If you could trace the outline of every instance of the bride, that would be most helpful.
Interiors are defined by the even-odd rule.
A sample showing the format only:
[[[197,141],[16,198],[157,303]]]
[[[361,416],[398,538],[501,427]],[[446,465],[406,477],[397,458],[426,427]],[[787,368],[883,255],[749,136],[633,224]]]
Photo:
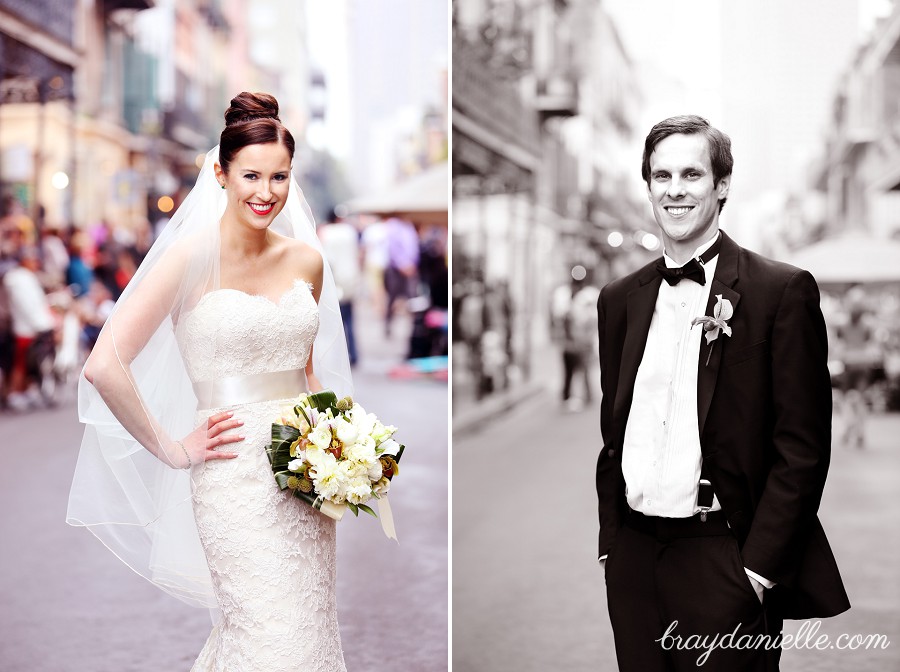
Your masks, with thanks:
[[[85,526],[135,571],[184,602],[214,610],[216,625],[194,665],[194,671],[308,670],[345,671],[336,613],[335,590],[335,522],[278,489],[265,453],[272,423],[301,391],[331,388],[340,396],[351,393],[349,367],[333,278],[320,250],[309,210],[290,174],[295,141],[279,120],[277,100],[266,94],[241,93],[231,101],[219,146],[208,154],[195,186],[171,220],[115,308],[85,366],[79,389],[79,414],[86,427],[70,497],[67,523]]]

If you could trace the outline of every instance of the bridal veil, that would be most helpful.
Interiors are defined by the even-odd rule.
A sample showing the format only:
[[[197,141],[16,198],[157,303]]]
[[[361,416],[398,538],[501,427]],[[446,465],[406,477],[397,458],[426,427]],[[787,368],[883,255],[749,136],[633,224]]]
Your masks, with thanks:
[[[85,428],[69,500],[67,523],[86,527],[131,569],[182,601],[198,607],[216,608],[209,572],[192,513],[190,471],[173,468],[134,439],[83,373],[79,380],[78,409]],[[204,294],[220,289],[220,221],[227,199],[215,178],[214,165],[218,160],[218,146],[208,153],[193,189],[170,220],[121,297],[103,329],[116,354],[111,365],[120,367],[132,384],[125,396],[155,438],[159,449],[193,431],[198,403],[178,346],[179,318],[189,313]],[[350,369],[334,281],[324,254],[325,267],[319,305],[320,324],[313,351],[313,367],[322,385],[341,396],[352,394]],[[309,244],[322,254],[311,212],[296,182],[292,178],[287,201],[271,229]],[[143,315],[155,315],[136,346],[121,335],[127,323],[131,332]],[[207,345],[213,355],[217,346],[215,339]]]

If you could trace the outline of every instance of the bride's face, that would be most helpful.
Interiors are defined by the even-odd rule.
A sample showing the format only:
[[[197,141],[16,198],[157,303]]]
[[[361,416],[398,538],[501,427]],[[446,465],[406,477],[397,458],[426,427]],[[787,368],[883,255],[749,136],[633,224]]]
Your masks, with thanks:
[[[291,159],[287,150],[282,143],[273,143],[249,145],[238,151],[231,163],[227,175],[217,163],[215,169],[218,182],[226,187],[227,199],[226,213],[230,213],[239,224],[260,230],[268,228],[285,205],[289,189],[291,170]]]

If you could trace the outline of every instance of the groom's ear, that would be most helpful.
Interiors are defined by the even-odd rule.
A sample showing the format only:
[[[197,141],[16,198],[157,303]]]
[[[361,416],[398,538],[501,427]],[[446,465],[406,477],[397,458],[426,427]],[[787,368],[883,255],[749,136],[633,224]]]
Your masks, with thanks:
[[[731,176],[729,175],[721,178],[720,179],[717,186],[717,196],[718,200],[722,200],[727,198],[728,193],[730,186],[730,182]]]

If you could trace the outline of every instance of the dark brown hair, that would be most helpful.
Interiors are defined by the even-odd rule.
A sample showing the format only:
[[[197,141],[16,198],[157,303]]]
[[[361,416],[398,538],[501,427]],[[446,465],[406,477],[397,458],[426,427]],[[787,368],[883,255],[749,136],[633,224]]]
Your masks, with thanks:
[[[294,156],[295,144],[293,136],[283,125],[278,116],[279,108],[277,100],[271,94],[242,92],[233,98],[224,116],[226,125],[221,134],[219,145],[219,162],[224,172],[228,172],[230,164],[239,150],[247,146],[256,144],[281,143],[288,151],[290,158]]]
[[[710,162],[713,174],[714,186],[718,186],[721,179],[732,175],[733,163],[733,158],[731,150],[731,141],[729,136],[714,127],[705,119],[696,115],[682,115],[668,118],[656,124],[646,137],[642,161],[642,177],[649,187],[650,181],[650,158],[657,144],[667,137],[676,134],[700,134],[707,137]],[[724,206],[726,199],[722,198],[719,204],[719,212]]]

